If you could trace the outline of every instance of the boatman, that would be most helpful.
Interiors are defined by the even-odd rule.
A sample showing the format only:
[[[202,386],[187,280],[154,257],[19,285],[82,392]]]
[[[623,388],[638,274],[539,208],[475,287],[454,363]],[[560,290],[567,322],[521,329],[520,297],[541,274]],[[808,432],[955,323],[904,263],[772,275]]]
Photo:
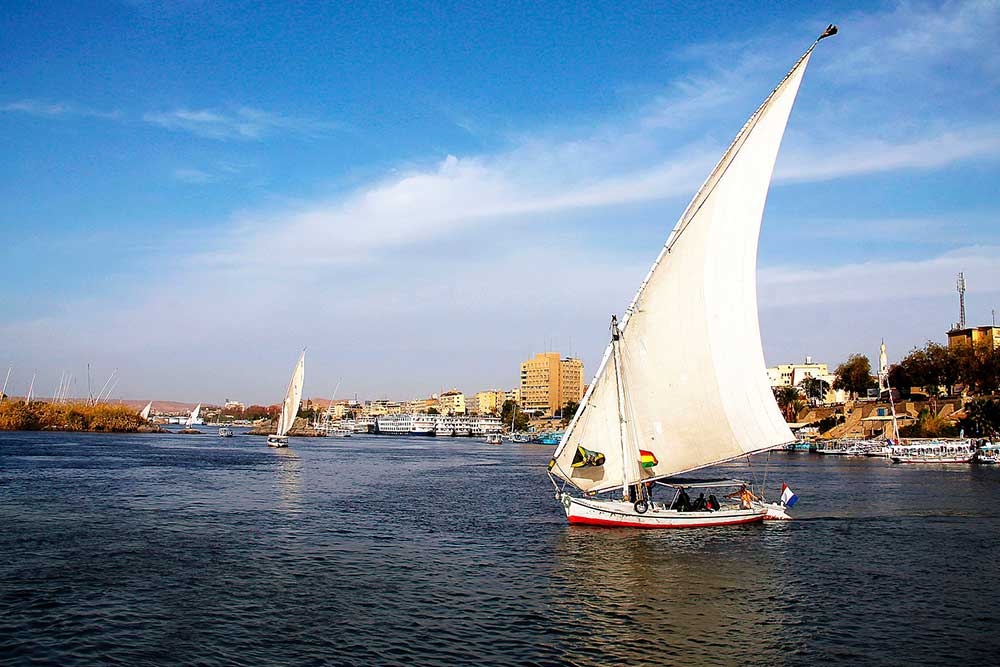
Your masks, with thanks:
[[[740,489],[725,496],[727,498],[739,498],[741,509],[751,509],[751,503],[759,498],[753,494],[744,483]]]

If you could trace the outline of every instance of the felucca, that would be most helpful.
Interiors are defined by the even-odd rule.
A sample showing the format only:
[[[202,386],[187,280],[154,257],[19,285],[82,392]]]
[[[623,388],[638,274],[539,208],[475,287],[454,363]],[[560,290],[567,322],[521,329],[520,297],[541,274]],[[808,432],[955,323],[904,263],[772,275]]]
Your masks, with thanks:
[[[763,503],[736,480],[689,480],[676,476],[785,445],[795,440],[780,412],[767,379],[759,329],[756,292],[756,260],[760,226],[770,181],[783,133],[808,62],[817,43],[838,31],[830,24],[748,120],[681,216],[620,322],[612,316],[610,341],[598,370],[549,464],[549,474],[570,523],[651,528],[675,528],[753,523],[770,518],[788,518],[783,505]],[[726,505],[709,495],[710,509],[691,509],[685,489],[737,486],[738,505]],[[674,488],[674,503],[657,503],[650,497],[654,482]]]
[[[299,410],[304,382],[304,364],[305,350],[303,350],[294,369],[287,388],[277,426],[276,433],[267,437],[267,445],[273,447],[288,447],[287,435],[294,423]]]

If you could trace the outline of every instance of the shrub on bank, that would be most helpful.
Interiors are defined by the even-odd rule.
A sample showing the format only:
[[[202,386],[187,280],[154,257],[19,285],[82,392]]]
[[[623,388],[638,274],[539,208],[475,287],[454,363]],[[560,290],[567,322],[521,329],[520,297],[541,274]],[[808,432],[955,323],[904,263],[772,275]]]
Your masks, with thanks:
[[[104,404],[90,405],[83,403],[59,403],[35,402],[28,404],[18,401],[3,401],[0,405],[0,430],[37,430],[44,429],[74,431],[136,432],[147,423],[132,409],[126,406]]]

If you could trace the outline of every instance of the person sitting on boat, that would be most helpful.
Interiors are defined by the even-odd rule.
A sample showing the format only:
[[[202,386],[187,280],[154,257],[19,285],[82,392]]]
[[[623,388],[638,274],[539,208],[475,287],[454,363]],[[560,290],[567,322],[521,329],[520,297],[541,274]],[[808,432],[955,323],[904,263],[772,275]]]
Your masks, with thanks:
[[[692,505],[692,511],[707,511],[707,501],[705,497],[703,491],[696,500],[695,499]]]
[[[744,483],[739,490],[725,496],[727,498],[739,498],[741,509],[751,509],[751,503],[759,498],[753,494]]]
[[[681,488],[671,507],[671,509],[681,512],[691,511],[691,501],[685,489]]]
[[[720,508],[720,504],[717,498],[714,494],[710,494],[707,501],[707,509],[710,511],[718,511]]]

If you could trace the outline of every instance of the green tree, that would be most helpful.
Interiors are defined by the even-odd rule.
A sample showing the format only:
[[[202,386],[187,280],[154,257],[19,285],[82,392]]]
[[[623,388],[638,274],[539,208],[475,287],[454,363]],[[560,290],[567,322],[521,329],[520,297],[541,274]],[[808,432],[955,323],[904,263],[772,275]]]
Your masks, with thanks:
[[[781,386],[773,388],[775,398],[786,422],[795,422],[798,410],[802,407],[801,396],[798,388],[791,386]]]
[[[430,415],[440,415],[440,411],[436,408],[432,407],[428,409],[427,414]]]
[[[872,377],[870,361],[866,356],[859,354],[852,354],[845,362],[839,365],[835,371],[836,378],[833,385],[833,389],[842,389],[848,392],[853,396],[864,395],[868,389],[877,386],[876,380]]]
[[[826,395],[830,388],[829,383],[819,378],[807,377],[799,383],[799,387],[807,398],[816,399],[822,401]]]
[[[502,422],[505,426],[511,424],[513,418],[514,431],[520,431],[527,430],[529,422],[528,415],[522,411],[516,402],[512,400],[506,400],[503,404],[501,411],[501,418]]]
[[[989,398],[978,398],[965,405],[966,416],[960,423],[966,434],[978,437],[985,437],[995,441],[1000,435],[1000,400]]]
[[[561,411],[562,422],[564,426],[568,425],[575,415],[579,408],[579,403],[575,401],[568,401],[563,407]]]

